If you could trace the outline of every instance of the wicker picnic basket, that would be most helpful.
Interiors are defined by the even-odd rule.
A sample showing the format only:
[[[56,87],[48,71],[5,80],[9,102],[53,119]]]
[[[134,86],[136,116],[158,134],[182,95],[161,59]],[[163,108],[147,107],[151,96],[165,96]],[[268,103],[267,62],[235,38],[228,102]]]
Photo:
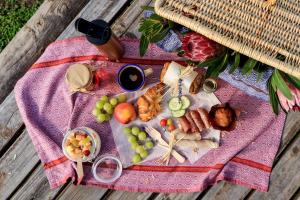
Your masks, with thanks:
[[[300,0],[207,0],[156,0],[155,5],[155,10],[158,15],[183,25],[221,44],[241,53],[299,78],[300,78]]]

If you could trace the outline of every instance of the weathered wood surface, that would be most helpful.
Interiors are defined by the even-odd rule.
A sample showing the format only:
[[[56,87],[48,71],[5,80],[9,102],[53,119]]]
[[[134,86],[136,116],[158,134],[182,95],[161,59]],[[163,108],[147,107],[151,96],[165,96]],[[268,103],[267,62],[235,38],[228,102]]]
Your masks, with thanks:
[[[17,131],[24,125],[22,120],[15,101],[14,93],[12,91],[0,106],[0,152],[10,141],[14,139],[18,136]],[[117,12],[127,1],[115,1],[114,5],[112,0],[99,0],[97,1],[91,1],[86,7],[93,9],[97,9],[97,5],[100,11],[96,12],[99,16],[103,16],[103,11],[105,15],[105,20],[110,21],[114,17]],[[35,157],[38,157],[32,145],[28,145],[28,141],[31,144],[28,134],[24,130],[21,134],[20,138],[26,137],[26,140],[22,139],[18,144],[20,147],[24,146],[28,147],[22,152],[27,155],[31,155],[33,152]],[[36,178],[33,173],[29,178],[24,187],[26,187],[29,183],[28,187],[35,188],[45,188],[44,184],[47,180],[45,176],[41,177],[40,176],[41,180],[35,181]],[[6,186],[9,188],[4,195],[4,197],[11,195],[11,192],[15,190],[18,186],[18,184],[11,184]],[[33,198],[35,194],[30,190],[29,191],[25,189],[24,191],[26,192],[25,197],[27,194],[29,199]],[[109,5],[114,12],[108,12],[104,9],[100,10],[105,4]],[[30,165],[32,168],[29,170],[36,172],[33,170],[38,170],[43,166],[39,165],[37,169],[35,169],[37,163],[31,162],[35,165]],[[68,27],[68,31],[69,30],[75,31],[73,21]],[[18,183],[21,181],[27,181],[22,179],[22,176],[18,176],[19,180],[15,180],[14,176],[11,181],[18,181]],[[23,163],[26,157],[16,157],[19,162]],[[0,164],[9,161],[9,162],[5,164],[13,164],[8,160],[3,159]],[[21,171],[24,175],[27,175],[28,171]],[[46,190],[45,192],[45,199],[47,199]],[[7,177],[3,172],[3,176]],[[64,31],[62,34],[66,33]],[[43,196],[40,197],[43,198]]]
[[[293,195],[299,188],[300,180],[300,175],[299,171],[300,167],[300,133],[294,140],[291,145],[289,145],[283,155],[274,168],[271,176],[270,185],[270,189],[268,193],[265,193],[256,191],[251,195],[249,199],[254,200],[259,200],[274,199],[283,200],[290,199]]]
[[[70,199],[75,200],[92,200],[101,199],[101,198],[107,191],[107,189],[96,188],[94,187],[79,186],[77,187],[73,185],[68,186],[70,187],[66,187],[66,189],[59,195],[57,199],[62,200]]]
[[[54,41],[57,37],[88,1],[86,0],[45,0],[35,14],[23,27],[0,54],[0,104],[6,96],[11,92],[16,82],[40,56],[45,48],[50,42]]]
[[[34,148],[30,138],[28,134],[27,135],[26,130],[24,132],[14,143],[8,150],[0,159],[0,198],[4,199],[8,198],[21,183],[28,174],[31,174],[32,170],[40,162],[37,154]]]
[[[13,94],[12,92],[0,106],[0,150],[2,149],[0,156],[7,150],[0,160],[0,194],[2,195],[1,190],[5,190],[4,195],[16,199],[50,199],[54,198],[65,199],[152,199],[203,199],[227,199],[231,197],[234,199],[243,199],[244,197],[251,198],[263,197],[269,199],[277,189],[272,190],[273,184],[273,180],[283,179],[285,175],[280,174],[281,167],[277,167],[285,156],[292,155],[290,146],[292,140],[294,145],[299,138],[294,139],[296,134],[300,127],[300,114],[291,113],[288,117],[284,133],[282,147],[279,156],[272,174],[273,179],[271,183],[270,192],[263,196],[257,192],[243,187],[234,185],[224,182],[218,184],[207,191],[200,193],[160,194],[150,193],[134,193],[119,191],[114,191],[96,188],[75,187],[69,183],[55,190],[50,190],[48,183],[42,169],[42,166],[39,161],[27,134],[21,132],[23,124],[16,106]],[[152,0],[135,0],[115,22],[112,27],[115,33],[120,36],[125,34],[131,36],[138,36],[137,27],[141,12],[140,6],[149,4]],[[97,15],[106,20],[112,19],[115,15],[126,4],[120,5],[120,1],[116,1],[115,7],[110,4],[112,0],[108,1],[107,5],[101,1],[94,0],[89,2],[85,8],[76,16],[81,16],[87,19],[97,18]],[[290,173],[288,177],[296,177],[286,187],[288,191],[283,194],[290,197],[293,195],[297,196],[299,192],[299,185],[296,181],[298,180],[292,165],[286,166],[282,165]],[[58,38],[70,37],[67,34],[73,35],[77,34],[74,29],[73,20],[66,30]],[[106,14],[97,13],[97,4],[108,7],[114,12],[108,13],[103,9]],[[13,166],[15,164],[22,174],[18,177],[10,173],[8,169],[14,169],[5,166]],[[292,164],[296,166],[297,160],[288,159]],[[12,145],[13,140],[17,141],[8,149],[8,146]],[[28,162],[27,158],[32,158],[33,161]],[[13,175],[8,177],[12,180],[7,180],[7,175]],[[229,192],[233,196],[226,196]],[[15,155],[15,160],[10,158]],[[21,153],[21,147],[25,147]],[[90,6],[93,2],[95,6]],[[299,153],[295,156],[299,158]],[[24,169],[19,168],[23,165]],[[1,136],[5,135],[6,139]],[[2,130],[10,130],[5,132]]]
[[[14,136],[19,129],[20,129],[23,124],[23,122],[16,104],[15,98],[13,93],[11,93],[4,101],[0,106],[0,152],[2,152],[2,150]]]
[[[30,176],[30,178],[25,182],[22,185],[13,195],[11,198],[12,200],[29,199],[39,199],[37,200],[46,199],[54,199],[60,190],[62,188],[51,189],[48,181],[44,173],[44,168],[40,165],[39,165]]]

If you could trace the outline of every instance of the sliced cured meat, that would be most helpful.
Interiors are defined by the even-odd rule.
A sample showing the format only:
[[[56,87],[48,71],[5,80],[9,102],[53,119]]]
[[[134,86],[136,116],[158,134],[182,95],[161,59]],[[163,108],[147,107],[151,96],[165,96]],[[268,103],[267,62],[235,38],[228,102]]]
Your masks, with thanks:
[[[189,110],[188,112],[186,112],[185,116],[189,122],[191,126],[191,131],[192,133],[199,132],[199,130],[194,121],[193,120],[193,119],[191,115]]]
[[[191,126],[189,122],[186,118],[187,117],[183,116],[179,118],[178,117],[178,121],[180,125],[182,130],[186,133],[191,129]]]
[[[197,110],[200,115],[201,118],[205,126],[205,128],[210,128],[211,124],[210,126],[208,115],[208,111],[202,108],[198,108]]]
[[[201,118],[199,113],[195,110],[191,110],[190,113],[193,119],[193,120],[198,128],[201,133],[205,127],[205,126]]]

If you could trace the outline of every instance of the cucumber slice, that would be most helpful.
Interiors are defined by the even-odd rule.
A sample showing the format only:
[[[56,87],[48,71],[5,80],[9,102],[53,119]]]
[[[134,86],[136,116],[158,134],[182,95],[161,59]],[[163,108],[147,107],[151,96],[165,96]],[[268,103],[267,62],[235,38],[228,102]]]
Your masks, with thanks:
[[[181,98],[182,105],[181,109],[187,109],[190,105],[190,100],[187,98],[189,97],[183,96]]]
[[[172,111],[176,111],[181,110],[183,104],[182,103],[178,97],[175,97],[171,99],[168,104],[170,110]]]
[[[185,111],[187,110],[178,110],[176,111],[171,111],[173,117],[177,117],[175,118],[181,117],[185,115]]]

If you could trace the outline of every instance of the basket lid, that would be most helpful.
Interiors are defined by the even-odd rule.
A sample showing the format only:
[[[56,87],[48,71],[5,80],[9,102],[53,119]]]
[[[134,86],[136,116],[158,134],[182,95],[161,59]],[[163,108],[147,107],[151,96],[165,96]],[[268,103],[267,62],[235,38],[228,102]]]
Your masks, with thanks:
[[[300,7],[298,1],[290,0],[249,0],[237,1],[215,0],[205,1],[207,0],[156,0],[155,5],[155,12],[159,15],[163,17],[185,26],[219,43],[245,55],[266,64],[297,77],[300,78],[300,14]]]

